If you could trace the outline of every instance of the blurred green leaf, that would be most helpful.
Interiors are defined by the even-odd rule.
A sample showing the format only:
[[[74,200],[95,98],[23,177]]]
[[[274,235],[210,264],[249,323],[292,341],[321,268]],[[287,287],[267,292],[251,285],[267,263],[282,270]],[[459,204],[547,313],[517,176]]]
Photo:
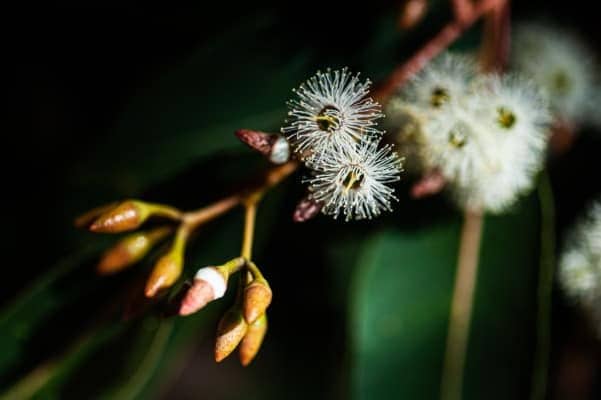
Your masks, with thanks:
[[[447,326],[461,224],[459,218],[449,222],[439,223],[413,232],[390,228],[375,235],[364,244],[357,260],[351,293],[350,330],[354,352],[351,363],[351,380],[355,399],[389,398],[427,399],[438,397]],[[486,218],[465,377],[465,398],[509,399],[526,397],[529,387],[534,331],[533,317],[536,295],[535,277],[538,264],[538,208],[534,197],[529,197],[509,215]]]

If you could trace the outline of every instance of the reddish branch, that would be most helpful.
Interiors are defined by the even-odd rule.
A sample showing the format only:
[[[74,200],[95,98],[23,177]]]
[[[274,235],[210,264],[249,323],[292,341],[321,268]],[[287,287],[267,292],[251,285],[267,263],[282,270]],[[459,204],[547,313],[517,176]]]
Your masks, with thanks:
[[[424,46],[419,50],[408,60],[400,66],[393,70],[388,79],[373,91],[373,97],[380,102],[384,102],[405,82],[416,73],[420,71],[426,64],[444,50],[451,44],[467,29],[477,21],[480,17],[503,4],[505,0],[481,0],[471,7],[471,12],[462,20],[457,19],[451,22],[447,25],[433,38]]]

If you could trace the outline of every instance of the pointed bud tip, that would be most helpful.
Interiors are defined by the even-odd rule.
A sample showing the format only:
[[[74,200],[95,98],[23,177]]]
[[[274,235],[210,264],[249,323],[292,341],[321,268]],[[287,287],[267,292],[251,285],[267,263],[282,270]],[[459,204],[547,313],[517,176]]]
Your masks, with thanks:
[[[209,282],[201,279],[195,279],[194,283],[188,290],[181,304],[179,311],[179,315],[186,316],[196,312],[205,307],[207,304],[215,299],[215,294],[213,288]]]
[[[244,302],[243,307],[245,320],[249,323],[253,323],[262,315],[263,315],[271,303],[272,299],[272,292],[268,285],[258,282],[254,282],[245,289],[244,296]]]
[[[148,298],[152,298],[156,296],[159,291],[163,288],[163,284],[166,278],[162,277],[158,277],[157,279],[149,279],[146,286],[145,291],[145,296]]]
[[[99,262],[96,269],[99,275],[109,275],[120,271],[131,264],[132,260],[131,254],[125,246],[118,244],[106,251]]]
[[[89,230],[95,233],[118,233],[134,229],[140,226],[144,219],[140,210],[134,201],[126,201],[100,215],[98,218],[93,221],[89,227]]]
[[[219,363],[233,352],[244,337],[248,329],[248,325],[238,310],[229,310],[222,318],[219,323],[215,345],[215,360]]]
[[[264,313],[260,318],[256,320],[253,324],[249,325],[248,330],[239,347],[239,357],[241,365],[245,367],[249,365],[254,359],[258,353],[267,331],[267,318]]]

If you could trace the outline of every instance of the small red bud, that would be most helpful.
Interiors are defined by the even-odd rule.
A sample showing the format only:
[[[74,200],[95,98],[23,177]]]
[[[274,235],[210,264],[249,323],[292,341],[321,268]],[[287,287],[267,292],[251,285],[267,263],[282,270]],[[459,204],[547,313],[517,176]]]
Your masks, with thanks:
[[[435,170],[426,174],[416,183],[415,183],[411,189],[411,196],[416,199],[422,198],[436,194],[443,190],[446,184],[446,180],[442,174],[439,170]]]
[[[288,141],[282,136],[278,134],[270,134],[263,132],[245,129],[241,129],[235,132],[236,135],[241,141],[260,153],[270,160],[273,164],[282,164],[286,162],[290,159],[290,147]]]
[[[421,21],[426,13],[427,9],[427,0],[406,0],[401,7],[401,12],[398,20],[398,24],[399,28],[406,30],[411,28]]]
[[[317,202],[313,199],[311,197],[307,196],[300,201],[297,205],[293,215],[293,222],[304,222],[315,217],[321,210],[323,206],[323,203]]]

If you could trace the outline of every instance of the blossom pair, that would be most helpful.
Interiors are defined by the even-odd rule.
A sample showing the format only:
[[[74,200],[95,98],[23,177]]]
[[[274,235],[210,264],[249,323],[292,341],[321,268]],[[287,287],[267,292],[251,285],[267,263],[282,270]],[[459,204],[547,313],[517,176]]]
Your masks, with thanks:
[[[290,109],[286,123],[282,130],[297,155],[312,173],[308,178],[310,198],[322,205],[322,212],[337,217],[342,213],[347,220],[371,218],[378,215],[384,210],[390,210],[392,201],[396,199],[389,184],[398,180],[401,169],[401,161],[388,145],[378,146],[384,132],[377,128],[378,119],[382,118],[381,106],[368,96],[370,81],[361,81],[358,74],[354,76],[345,68],[341,70],[318,72],[294,91],[297,97],[288,103]]]

